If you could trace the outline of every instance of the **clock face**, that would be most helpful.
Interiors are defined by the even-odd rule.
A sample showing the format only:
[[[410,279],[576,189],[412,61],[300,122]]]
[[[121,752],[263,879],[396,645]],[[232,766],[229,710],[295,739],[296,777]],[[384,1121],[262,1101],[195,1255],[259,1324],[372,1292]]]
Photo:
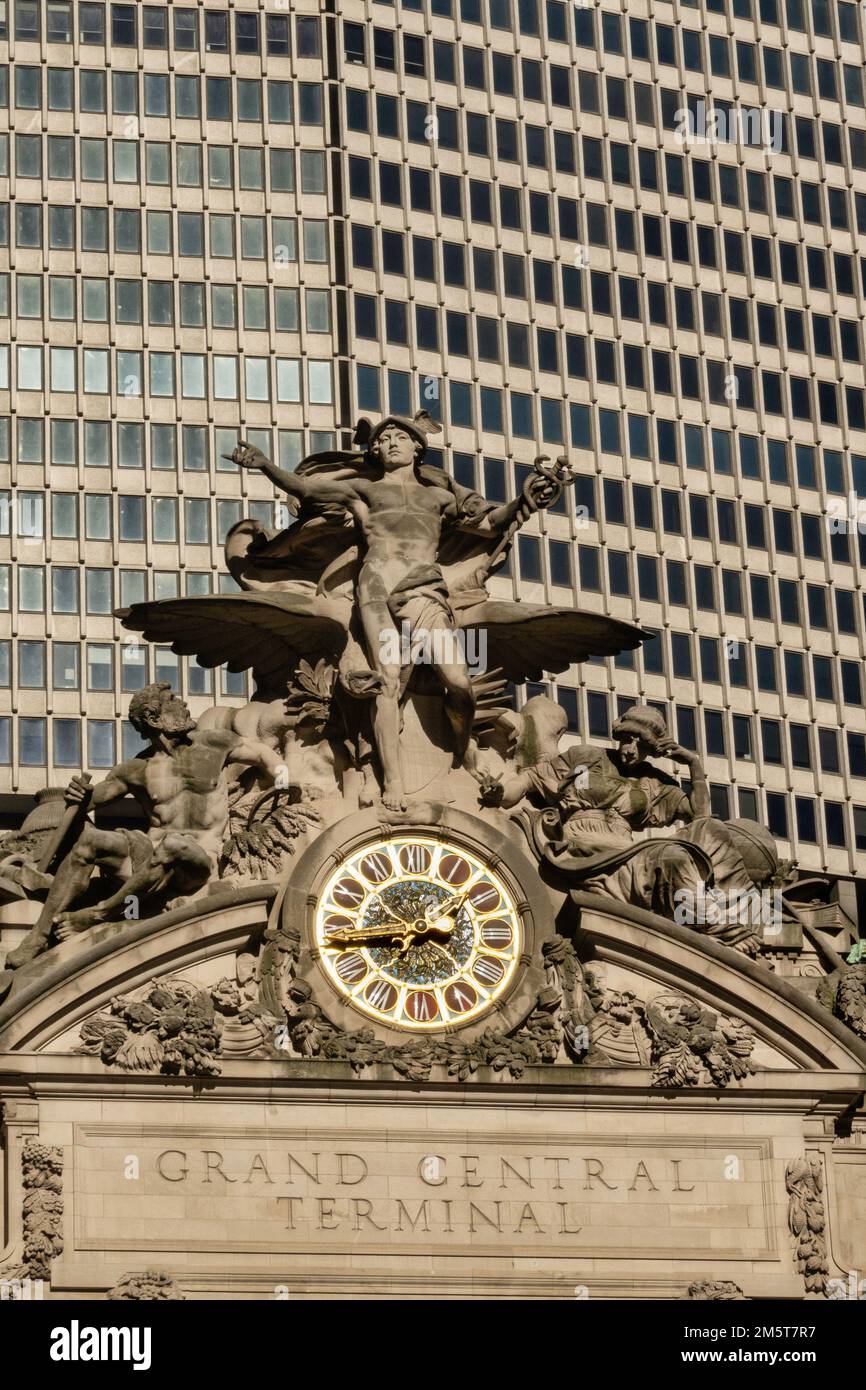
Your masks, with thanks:
[[[490,1009],[512,983],[523,946],[522,921],[504,881],[471,852],[441,841],[414,835],[381,839],[353,853],[330,875],[319,898],[315,916],[316,947],[331,984],[360,1011],[375,1020],[407,1030],[429,1032],[473,1022]]]

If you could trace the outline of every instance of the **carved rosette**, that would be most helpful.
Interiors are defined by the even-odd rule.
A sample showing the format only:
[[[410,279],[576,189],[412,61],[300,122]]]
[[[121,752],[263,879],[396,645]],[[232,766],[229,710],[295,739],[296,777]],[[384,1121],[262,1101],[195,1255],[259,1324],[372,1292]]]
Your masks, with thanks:
[[[789,1195],[788,1214],[789,1228],[795,1243],[795,1257],[798,1271],[803,1275],[807,1293],[826,1295],[829,1266],[825,1233],[826,1221],[823,1193],[823,1170],[820,1155],[813,1153],[789,1162],[786,1169],[786,1189]]]

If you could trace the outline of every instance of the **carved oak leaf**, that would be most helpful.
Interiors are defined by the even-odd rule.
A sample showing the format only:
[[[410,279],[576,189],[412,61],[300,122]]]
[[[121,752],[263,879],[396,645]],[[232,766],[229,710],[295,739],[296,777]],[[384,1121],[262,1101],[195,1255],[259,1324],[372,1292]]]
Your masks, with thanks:
[[[654,1073],[653,1084],[661,1086],[675,1086],[698,1085],[702,1078],[702,1070],[700,1062],[685,1042],[678,1042],[663,1052],[659,1059]]]
[[[393,1049],[391,1058],[392,1064],[399,1074],[417,1081],[428,1081],[435,1059],[434,1051],[428,1041],[420,1039],[409,1044]]]
[[[301,659],[293,679],[289,682],[285,705],[287,713],[296,717],[298,723],[310,723],[321,734],[331,720],[333,695],[336,682],[336,672],[333,666],[323,659],[319,660],[313,668],[306,659]]]

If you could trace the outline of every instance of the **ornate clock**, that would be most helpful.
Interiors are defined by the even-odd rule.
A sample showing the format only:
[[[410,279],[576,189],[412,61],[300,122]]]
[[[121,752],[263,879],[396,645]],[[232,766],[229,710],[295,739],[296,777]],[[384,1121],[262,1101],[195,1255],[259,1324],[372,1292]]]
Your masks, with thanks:
[[[457,1031],[469,1039],[491,1027],[506,1030],[517,1027],[533,1008],[547,981],[541,946],[554,935],[555,900],[524,851],[520,833],[450,807],[434,806],[426,823],[383,824],[372,810],[360,812],[325,831],[299,858],[287,880],[280,914],[285,930],[301,936],[295,973],[333,1024],[350,1032],[366,1025],[384,1040]]]
[[[431,1031],[469,1022],[487,1013],[512,982],[523,947],[522,917],[502,876],[463,846],[414,834],[384,838],[355,851],[328,877],[318,901],[315,920],[315,939],[322,965],[335,988],[361,1012],[378,1021],[414,1031]]]

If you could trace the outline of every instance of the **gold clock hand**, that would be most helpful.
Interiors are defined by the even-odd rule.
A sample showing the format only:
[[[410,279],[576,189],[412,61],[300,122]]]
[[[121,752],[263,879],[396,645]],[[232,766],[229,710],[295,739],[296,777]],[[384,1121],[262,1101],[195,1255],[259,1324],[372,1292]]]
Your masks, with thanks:
[[[405,936],[410,931],[409,924],[402,923],[401,929],[389,924],[326,929],[325,934],[328,944],[351,944],[358,941],[364,941],[374,939],[392,939]]]
[[[468,890],[460,893],[453,895],[443,903],[430,904],[425,910],[425,919],[427,926],[437,928],[441,930],[446,929],[444,924],[449,919],[453,919],[447,930],[450,932],[456,924],[456,918],[463,907],[468,897]]]

